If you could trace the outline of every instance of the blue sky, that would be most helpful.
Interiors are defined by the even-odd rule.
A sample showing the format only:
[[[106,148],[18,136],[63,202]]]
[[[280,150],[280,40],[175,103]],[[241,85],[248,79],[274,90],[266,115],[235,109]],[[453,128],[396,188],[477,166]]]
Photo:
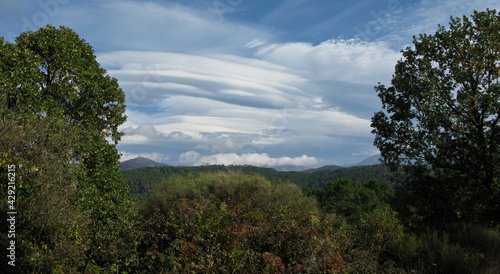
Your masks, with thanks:
[[[401,57],[400,50],[411,45],[413,35],[436,32],[438,24],[447,26],[450,16],[470,15],[475,10],[500,9],[498,0],[423,0],[368,0],[360,1],[316,0],[191,0],[179,1],[111,0],[89,1],[63,0],[27,0],[11,1],[1,0],[0,5],[0,35],[11,41],[22,31],[35,30],[47,24],[68,26],[74,30],[94,48],[99,62],[111,76],[117,78],[126,95],[128,121],[120,128],[125,134],[118,146],[123,161],[140,156],[172,165],[245,164],[264,166],[294,165],[303,166],[341,165],[355,163],[379,153],[373,145],[370,124],[371,115],[382,107],[373,88],[379,82],[389,85],[395,64]]]

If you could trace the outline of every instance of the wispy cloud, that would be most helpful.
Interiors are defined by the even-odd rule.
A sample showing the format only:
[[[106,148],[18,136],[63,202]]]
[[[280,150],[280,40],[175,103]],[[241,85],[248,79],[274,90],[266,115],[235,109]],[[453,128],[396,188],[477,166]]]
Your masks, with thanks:
[[[73,29],[96,49],[99,63],[118,81],[126,95],[128,121],[120,128],[125,134],[118,148],[123,152],[122,160],[140,156],[174,164],[203,164],[308,165],[356,162],[377,152],[372,145],[370,118],[381,107],[373,87],[379,82],[389,84],[396,63],[401,57],[399,49],[411,44],[412,36],[424,32],[435,32],[438,24],[447,25],[450,16],[470,15],[474,9],[500,8],[500,2],[492,0],[380,1],[220,1],[235,4],[217,8],[213,1],[196,0],[184,1],[140,1],[136,0],[82,1],[67,1],[48,13],[41,5],[50,1],[22,0],[23,5],[5,4],[0,12],[6,18],[0,27],[6,34],[22,31],[25,17],[30,22],[35,14],[44,15],[43,21],[55,25],[64,25]]]
[[[329,142],[352,136],[370,136],[369,121],[341,111],[323,101],[321,95],[307,88],[316,78],[309,79],[307,73],[302,73],[295,68],[255,58],[246,58],[229,55],[217,55],[205,56],[154,52],[122,51],[99,54],[99,62],[114,69],[108,70],[111,75],[118,78],[127,95],[129,105],[134,106],[128,114],[131,118],[122,128],[126,134],[121,145],[157,143],[158,141],[169,142],[173,132],[178,132],[184,138],[187,151],[196,151],[205,162],[226,161],[222,159],[239,159],[238,161],[253,159],[247,151],[253,151],[260,155],[269,147],[290,146],[306,142]],[[178,161],[186,164],[186,154],[182,154]],[[145,111],[149,105],[155,108]]]
[[[93,1],[92,6],[85,2],[71,5],[64,14],[60,14],[54,21],[59,22],[69,22],[70,26],[81,32],[87,33],[87,40],[101,48],[106,48],[134,50],[148,50],[152,51],[230,53],[240,52],[244,45],[255,38],[266,38],[268,34],[254,26],[250,27],[242,24],[233,24],[220,18],[216,11],[212,8],[207,9],[199,5],[169,1],[158,2],[154,1]]]
[[[366,42],[356,39],[346,40],[332,39],[316,45],[309,43],[295,43],[273,44],[261,47],[257,54],[261,58],[270,62],[286,66],[294,69],[301,70],[310,77],[317,80],[335,80],[361,84],[368,84],[373,85],[382,80],[387,80],[393,71],[394,65],[401,57],[400,53],[391,49],[384,42]]]

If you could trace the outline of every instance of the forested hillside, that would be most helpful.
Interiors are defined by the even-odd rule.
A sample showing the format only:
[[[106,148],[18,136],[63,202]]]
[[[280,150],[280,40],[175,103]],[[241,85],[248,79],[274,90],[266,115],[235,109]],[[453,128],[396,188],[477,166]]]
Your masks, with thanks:
[[[313,172],[284,172],[269,168],[249,166],[224,166],[218,165],[216,166],[182,167],[149,167],[126,170],[124,172],[127,184],[129,185],[133,197],[144,197],[153,186],[175,175],[181,175],[185,176],[192,175],[196,176],[203,173],[226,172],[239,172],[249,175],[259,175],[271,181],[284,181],[296,184],[300,187],[319,188],[325,187],[328,183],[336,179],[343,178],[348,178],[363,183],[371,179],[375,179],[387,181],[388,172],[388,168],[383,165],[366,166],[346,168],[339,167],[332,170],[320,170]]]

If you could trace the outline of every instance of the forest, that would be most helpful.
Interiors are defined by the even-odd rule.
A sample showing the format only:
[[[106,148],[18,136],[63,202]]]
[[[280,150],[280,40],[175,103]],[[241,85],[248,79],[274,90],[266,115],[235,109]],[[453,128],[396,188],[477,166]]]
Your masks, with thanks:
[[[123,171],[125,176],[125,180],[130,189],[133,198],[143,198],[149,194],[153,186],[170,177],[175,175],[192,176],[197,176],[204,173],[235,172],[250,175],[258,175],[270,181],[276,181],[289,182],[297,185],[302,188],[320,188],[325,187],[327,183],[336,179],[349,178],[362,183],[372,179],[388,181],[389,170],[385,165],[362,166],[345,168],[340,167],[330,170],[321,170],[310,173],[308,172],[286,171],[278,171],[272,168],[249,166],[225,166],[221,165],[207,166],[181,167],[165,166],[167,167],[147,167],[127,170]]]
[[[20,34],[14,43],[0,39],[0,198],[2,202],[0,239],[4,252],[0,260],[2,273],[500,273],[500,81],[500,13],[488,10],[451,20],[449,28],[440,27],[436,34],[414,37],[414,46],[403,50],[390,87],[381,84],[374,88],[382,102],[383,109],[372,117],[374,143],[382,154],[383,164],[312,172],[278,172],[272,169],[244,166],[159,167],[120,171],[120,154],[115,146],[124,134],[117,128],[125,122],[125,93],[97,62],[92,47],[69,28],[49,26]]]

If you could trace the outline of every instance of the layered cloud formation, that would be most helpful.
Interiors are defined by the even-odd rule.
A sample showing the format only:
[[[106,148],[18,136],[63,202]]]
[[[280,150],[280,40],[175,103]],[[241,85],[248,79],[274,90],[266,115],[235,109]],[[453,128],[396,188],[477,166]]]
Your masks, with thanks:
[[[98,60],[111,76],[116,77],[126,96],[128,121],[120,128],[125,134],[118,147],[124,160],[140,156],[173,165],[244,164],[263,166],[311,166],[354,163],[378,153],[372,144],[370,118],[381,106],[373,88],[379,82],[389,85],[396,62],[401,58],[400,49],[411,45],[413,35],[435,32],[438,24],[447,25],[450,16],[470,15],[474,9],[500,8],[500,4],[493,0],[381,1],[316,1],[212,0],[161,1],[117,0],[101,1],[23,0],[16,4],[3,5],[0,29],[11,42],[20,31],[33,30],[48,23],[70,27],[95,48]]]
[[[107,71],[118,79],[128,98],[128,122],[123,128],[125,135],[121,145],[142,145],[147,146],[179,143],[189,151],[179,153],[179,164],[252,164],[264,166],[281,165],[313,165],[319,162],[315,157],[296,151],[297,156],[289,157],[287,152],[301,144],[320,147],[347,138],[370,138],[369,120],[344,111],[323,100],[336,91],[341,98],[343,90],[324,92],[322,81],[328,81],[326,76],[317,75],[309,69],[303,70],[261,59],[224,55],[202,56],[172,53],[125,51],[99,54],[99,61],[104,66],[114,68]],[[269,147],[281,148],[283,154],[273,157],[266,153]],[[363,97],[362,91],[356,95],[354,90],[348,95]],[[267,57],[276,59],[269,51]],[[199,157],[193,158],[194,153],[199,153]],[[272,46],[278,51],[277,44]],[[215,153],[202,156],[203,153]]]

